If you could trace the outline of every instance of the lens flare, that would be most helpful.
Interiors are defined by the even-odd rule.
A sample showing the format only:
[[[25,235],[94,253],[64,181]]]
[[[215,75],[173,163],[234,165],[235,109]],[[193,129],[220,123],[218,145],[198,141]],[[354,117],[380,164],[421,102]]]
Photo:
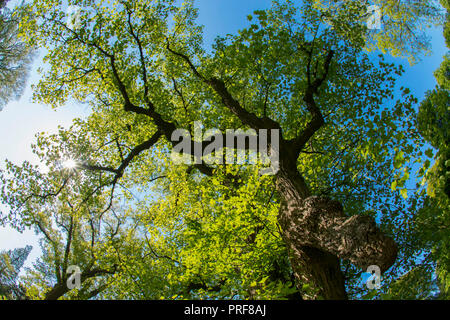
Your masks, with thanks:
[[[69,169],[74,169],[77,165],[77,164],[74,160],[71,159],[64,161],[62,164],[64,168]]]

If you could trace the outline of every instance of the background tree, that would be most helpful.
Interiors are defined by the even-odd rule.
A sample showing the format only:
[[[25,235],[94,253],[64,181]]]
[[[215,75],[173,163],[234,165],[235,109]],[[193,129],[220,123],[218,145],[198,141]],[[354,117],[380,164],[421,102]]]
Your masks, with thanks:
[[[375,17],[378,10],[380,21],[380,29],[369,30],[364,36],[366,49],[371,51],[374,50],[379,50],[384,53],[388,53],[393,56],[407,58],[412,65],[420,60],[421,55],[425,53],[430,53],[430,38],[427,31],[430,27],[440,25],[444,22],[444,18],[442,8],[437,1],[383,0],[342,0],[338,1],[332,0],[313,0],[314,6],[318,8],[326,18],[328,23],[330,23],[340,30],[340,35],[346,37],[349,33],[349,23],[351,22],[356,24],[362,21],[366,22]],[[359,10],[349,10],[349,7],[356,6],[360,8]]]
[[[400,257],[403,261],[403,275],[393,280],[381,296],[386,299],[448,299],[449,280],[448,276],[449,256],[448,250],[449,228],[448,175],[448,166],[446,162],[448,158],[448,138],[449,115],[448,71],[448,53],[441,66],[435,73],[437,84],[436,88],[428,92],[420,105],[417,116],[417,128],[420,133],[437,151],[434,155],[431,147],[424,152],[426,157],[422,162],[423,166],[418,170],[417,175],[423,178],[420,184],[416,185],[416,193],[409,197],[407,204],[400,204],[394,229],[403,234],[402,243],[407,249],[408,254]],[[448,2],[441,1],[442,6],[447,10],[446,21],[444,25],[444,36],[448,45]],[[413,255],[416,259],[409,259]],[[395,182],[392,187],[396,188]],[[433,157],[435,161],[432,166]]]
[[[419,236],[425,242],[431,243],[434,259],[437,263],[436,273],[439,279],[441,298],[448,298],[450,294],[450,241],[450,224],[450,137],[448,128],[450,127],[450,56],[447,52],[439,69],[434,72],[437,82],[436,87],[427,93],[420,106],[417,121],[420,132],[423,136],[437,151],[434,156],[435,161],[433,166],[427,161],[421,171],[427,187],[423,194],[425,198],[421,212],[417,219],[421,230]],[[450,3],[446,0],[442,0],[441,4],[447,11],[444,29],[444,35],[447,47],[450,47]]]
[[[24,248],[19,248],[12,250],[4,251],[0,252],[0,297],[3,297],[7,299],[26,299],[25,290],[23,286],[19,281],[19,274],[32,248],[31,246],[27,246]]]
[[[74,155],[74,146],[84,153],[94,152],[92,144],[86,145],[82,143],[84,136],[74,130],[66,131],[61,128],[58,134],[47,136],[39,135],[34,149],[37,155],[43,157],[49,169],[49,173],[43,173],[35,166],[26,163],[20,168],[7,161],[8,170],[21,179],[10,180],[4,199],[23,215],[21,220],[16,219],[15,210],[10,213],[10,224],[21,230],[26,227],[33,227],[38,235],[42,235],[41,246],[43,254],[22,280],[27,289],[27,297],[34,298],[57,299],[63,296],[75,298],[94,298],[104,290],[112,280],[112,276],[119,273],[121,256],[125,254],[122,243],[134,241],[135,228],[124,228],[128,223],[127,213],[120,213],[119,196],[114,200],[98,192],[104,182],[102,176],[79,175],[69,161],[62,161],[70,154]],[[69,266],[75,266],[80,268],[82,289],[71,291],[67,284],[70,274]],[[53,149],[54,144],[59,148]],[[26,189],[25,193],[20,189]]]
[[[450,60],[449,53],[447,53],[439,69],[435,71],[435,75],[437,82],[436,88],[428,92],[420,107],[418,117],[418,126],[421,133],[427,140],[438,152],[435,157],[436,161],[435,166],[429,177],[430,186],[436,193],[443,193],[450,199],[450,191],[449,166],[447,161],[450,159],[450,137],[447,129],[450,124],[450,114],[449,110],[450,92]],[[446,8],[447,12],[446,16],[447,20],[444,29],[444,36],[448,48],[450,44],[450,20],[449,16],[450,4],[446,1],[441,1],[442,5]]]
[[[26,81],[32,59],[32,49],[24,43],[18,36],[18,21],[13,12],[4,7],[7,1],[0,2],[0,112],[11,99],[18,99],[22,94],[25,88]],[[20,10],[20,7],[14,10]]]
[[[102,297],[169,298],[285,298],[289,297],[339,299],[362,296],[354,288],[362,271],[374,263],[388,273],[388,280],[397,279],[421,251],[409,251],[397,220],[408,215],[397,208],[408,204],[406,182],[424,142],[415,128],[415,98],[404,88],[398,91],[394,83],[404,68],[384,61],[384,57],[365,52],[369,30],[354,17],[360,17],[362,6],[354,1],[342,7],[343,11],[327,15],[310,0],[296,6],[291,1],[275,2],[270,10],[257,11],[247,27],[237,34],[217,39],[211,52],[205,52],[201,40],[201,27],[195,24],[197,12],[190,0],[178,7],[171,1],[119,1],[112,4],[90,1],[84,3],[79,28],[69,28],[66,15],[58,1],[36,0],[28,8],[34,19],[23,18],[23,34],[30,45],[47,48],[49,67],[35,92],[35,99],[58,107],[70,98],[91,104],[92,114],[84,120],[77,120],[77,126],[49,140],[44,151],[34,150],[50,169],[47,177],[27,166],[10,166],[2,176],[4,201],[10,205],[12,211],[3,215],[4,221],[19,226],[36,224],[35,217],[49,204],[58,204],[49,212],[41,215],[42,219],[67,211],[65,223],[72,221],[75,211],[67,209],[66,198],[74,199],[75,203],[93,198],[99,212],[110,212],[115,199],[125,199],[129,222],[135,222],[138,236],[132,239],[125,238],[124,247],[129,248],[119,261],[122,274],[102,292]],[[280,169],[275,176],[259,176],[262,165],[207,163],[204,158],[191,164],[177,165],[171,161],[172,135],[177,128],[196,129],[194,121],[202,121],[205,128],[231,129],[279,129],[281,138],[279,150]],[[73,174],[63,180],[54,163],[71,158],[76,164]],[[191,139],[192,147],[205,150],[207,143]],[[48,255],[47,265],[59,266],[56,256]],[[413,204],[408,208],[412,216],[419,208]],[[80,215],[88,218],[90,210],[83,210]]]
[[[0,9],[3,9],[6,5],[8,0],[0,0]]]

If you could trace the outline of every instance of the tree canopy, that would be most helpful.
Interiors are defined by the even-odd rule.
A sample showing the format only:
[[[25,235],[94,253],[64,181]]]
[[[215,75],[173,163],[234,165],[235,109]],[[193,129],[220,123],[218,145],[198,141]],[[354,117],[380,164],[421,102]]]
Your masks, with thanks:
[[[396,85],[405,68],[386,60],[387,52],[414,60],[428,48],[425,34],[418,33],[428,23],[438,23],[442,17],[434,1],[376,1],[383,9],[384,33],[376,33],[365,25],[368,1],[274,1],[271,8],[248,15],[248,26],[235,34],[217,38],[211,49],[202,44],[202,28],[196,22],[198,12],[193,1],[97,1],[69,2],[80,7],[78,24],[68,24],[66,5],[57,0],[34,0],[21,15],[21,35],[29,46],[45,48],[47,67],[34,91],[35,100],[57,108],[71,100],[90,105],[91,114],[85,119],[76,119],[70,128],[61,128],[57,134],[38,134],[33,150],[48,169],[44,172],[28,162],[18,166],[10,161],[0,175],[2,200],[11,209],[0,216],[3,222],[20,230],[31,226],[42,235],[43,256],[23,280],[31,298],[177,299],[186,298],[258,299],[428,298],[436,291],[437,280],[432,277],[438,261],[430,253],[434,244],[442,240],[421,241],[424,229],[419,218],[427,200],[420,185],[412,191],[410,177],[424,156],[425,141],[416,125],[418,101],[408,89]],[[279,159],[279,170],[270,175],[260,175],[268,163],[212,163],[203,158],[181,164],[173,162],[172,151],[179,141],[173,138],[178,129],[187,129],[191,137],[187,143],[205,154],[209,146],[208,137],[196,139],[197,133],[215,128],[221,131],[242,129],[262,137],[264,130],[279,130],[279,144],[272,138],[267,140],[271,154]],[[369,290],[360,279],[370,265],[376,265],[384,275],[381,289]],[[71,264],[80,267],[82,287],[70,290],[66,285]],[[437,95],[434,99],[445,104],[447,97]],[[187,158],[196,156],[185,150]]]
[[[0,2],[0,112],[11,99],[18,99],[22,94],[25,87],[32,58],[32,49],[23,42],[18,36],[19,32],[18,27],[18,21],[14,16],[14,12],[5,7],[6,1]],[[17,7],[15,11],[21,10]]]
[[[24,248],[19,248],[12,250],[4,251],[0,252],[0,297],[10,299],[21,299],[26,298],[25,289],[23,285],[19,281],[19,274],[32,248],[31,246],[27,246]]]
[[[440,67],[434,72],[437,82],[436,87],[427,93],[425,98],[421,103],[417,117],[418,127],[421,134],[437,151],[434,156],[435,164],[424,174],[424,178],[427,182],[428,187],[426,191],[427,197],[418,220],[423,231],[422,240],[433,244],[433,254],[438,266],[437,273],[439,277],[442,297],[448,298],[450,294],[450,275],[449,271],[450,261],[449,242],[450,236],[449,232],[450,210],[450,138],[448,129],[450,125],[450,64],[449,53],[446,53]],[[444,26],[444,35],[448,49],[450,47],[450,36],[449,32],[450,22],[450,5],[448,1],[444,0],[440,2],[446,10],[446,22]]]

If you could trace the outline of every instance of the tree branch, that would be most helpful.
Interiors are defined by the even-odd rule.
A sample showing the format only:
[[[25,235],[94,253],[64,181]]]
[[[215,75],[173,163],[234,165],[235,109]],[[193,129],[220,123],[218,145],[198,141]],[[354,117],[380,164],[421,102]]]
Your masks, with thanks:
[[[261,118],[243,108],[238,101],[234,98],[226,87],[224,82],[220,79],[216,78],[206,78],[199,73],[197,69],[188,57],[184,54],[177,52],[170,48],[169,42],[167,46],[168,51],[184,60],[190,68],[195,76],[208,85],[220,96],[224,105],[245,124],[256,130],[261,129],[281,129],[278,123],[268,117]]]
[[[318,90],[325,80],[328,74],[332,59],[334,55],[334,50],[329,50],[326,58],[324,64],[324,70],[323,74],[312,82],[308,80],[309,83],[304,95],[303,99],[306,104],[306,106],[312,117],[311,121],[307,125],[300,135],[295,138],[289,142],[292,146],[297,157],[306,144],[319,129],[323,126],[325,122],[323,116],[314,99],[314,95],[318,93]],[[310,70],[308,70],[308,79],[310,79]]]

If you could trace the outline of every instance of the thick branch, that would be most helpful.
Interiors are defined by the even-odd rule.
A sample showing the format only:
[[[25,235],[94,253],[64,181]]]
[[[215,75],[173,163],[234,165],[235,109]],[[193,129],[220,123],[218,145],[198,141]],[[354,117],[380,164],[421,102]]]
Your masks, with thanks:
[[[334,55],[334,51],[330,50],[328,53],[324,63],[324,71],[322,75],[311,82],[309,79],[311,78],[310,69],[307,70],[308,76],[308,86],[305,92],[303,99],[309,112],[312,116],[312,118],[305,128],[298,137],[291,141],[293,149],[296,155],[299,154],[306,144],[319,129],[323,126],[325,122],[323,116],[314,99],[314,95],[318,93],[318,90],[325,80],[328,74],[332,59]]]
[[[221,79],[213,78],[208,79],[201,75],[187,55],[177,52],[170,48],[170,44],[167,44],[168,51],[184,60],[192,71],[195,76],[208,85],[220,96],[224,105],[245,124],[256,130],[261,129],[281,129],[278,123],[273,120],[266,117],[261,118],[243,108],[238,101],[234,98],[226,87],[224,82]]]
[[[52,289],[45,294],[45,300],[57,300],[65,294],[70,291],[66,283],[61,281],[56,284]],[[107,275],[114,275],[117,270],[117,266],[114,266],[112,270],[102,269],[93,269],[82,272],[81,277],[81,283],[84,283],[87,279]],[[67,280],[66,274],[64,279]]]
[[[65,273],[67,269],[69,256],[70,252],[73,235],[74,224],[74,220],[73,215],[71,215],[70,220],[70,225],[68,230],[66,244],[64,257],[64,261],[63,268],[62,272]]]
[[[115,185],[120,178],[122,177],[125,170],[129,165],[134,158],[144,151],[149,149],[158,141],[161,136],[161,132],[157,131],[152,137],[144,142],[133,148],[117,169],[112,168],[103,166],[86,164],[78,164],[79,167],[87,170],[96,171],[104,171],[108,172],[115,173],[114,179],[111,184]]]

